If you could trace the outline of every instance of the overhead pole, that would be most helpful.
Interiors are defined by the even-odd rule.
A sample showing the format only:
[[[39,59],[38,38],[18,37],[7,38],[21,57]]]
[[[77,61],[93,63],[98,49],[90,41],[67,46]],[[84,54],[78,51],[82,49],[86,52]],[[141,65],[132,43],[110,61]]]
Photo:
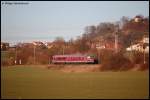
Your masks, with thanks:
[[[145,42],[144,40],[143,43],[143,63],[145,64],[146,63],[145,54],[145,44],[144,46]],[[145,34],[144,37],[143,39],[145,39]]]
[[[16,45],[16,49],[15,60],[15,64],[17,64],[17,47]]]
[[[116,32],[115,34],[115,51],[117,54],[118,50],[118,36]]]
[[[36,49],[35,51],[36,47],[36,43],[33,42],[33,51],[34,63],[35,65],[35,58],[36,60],[35,55]]]
[[[34,65],[35,63],[35,44],[34,46]]]
[[[119,29],[119,25],[116,25],[115,36],[115,53],[119,52],[118,51],[118,35]]]

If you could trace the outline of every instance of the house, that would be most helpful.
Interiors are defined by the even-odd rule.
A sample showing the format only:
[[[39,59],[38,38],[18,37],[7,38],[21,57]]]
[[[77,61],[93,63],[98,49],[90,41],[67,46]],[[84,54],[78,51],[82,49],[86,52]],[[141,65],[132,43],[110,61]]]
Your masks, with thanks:
[[[138,44],[131,45],[130,47],[126,48],[126,51],[136,51],[143,52],[146,51],[144,52],[149,53],[149,45],[146,45],[144,49],[143,46],[143,44],[138,43]]]
[[[147,43],[149,44],[149,37],[144,37],[142,41],[140,42]]]
[[[42,48],[47,48],[47,47],[43,42],[39,41],[33,41],[32,44],[37,47]]]
[[[9,43],[3,42],[1,42],[1,50],[4,51],[8,50],[9,48]]]
[[[126,48],[126,51],[133,51],[144,52],[145,50],[145,53],[149,53],[149,38],[148,37],[144,37],[140,42],[139,40],[139,43],[131,45],[130,47]]]
[[[115,41],[113,40],[104,40],[106,41],[102,40],[104,41],[98,41],[94,42],[91,44],[91,48],[95,48],[99,50],[103,50],[101,49],[106,50],[115,50]],[[117,46],[117,47],[119,51],[122,47],[121,43],[119,42],[118,41]]]
[[[134,21],[135,22],[140,22],[144,19],[140,16],[135,16]]]
[[[33,44],[31,43],[18,43],[17,47],[23,48],[22,47],[32,48],[33,46]]]
[[[48,49],[50,49],[54,46],[53,43],[48,42],[46,46],[47,46]]]
[[[98,42],[99,41],[92,43],[91,42],[90,47],[93,48],[100,49],[104,49],[105,47],[104,43]]]
[[[33,44],[37,46],[41,46],[45,44],[39,41],[33,41]]]

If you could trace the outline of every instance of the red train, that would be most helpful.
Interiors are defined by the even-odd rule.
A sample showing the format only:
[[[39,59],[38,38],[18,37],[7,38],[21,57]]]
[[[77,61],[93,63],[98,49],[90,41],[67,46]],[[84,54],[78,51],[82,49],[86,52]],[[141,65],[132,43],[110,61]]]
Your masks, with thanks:
[[[97,60],[90,56],[80,55],[54,55],[52,58],[52,63],[56,64],[57,63],[97,63]]]

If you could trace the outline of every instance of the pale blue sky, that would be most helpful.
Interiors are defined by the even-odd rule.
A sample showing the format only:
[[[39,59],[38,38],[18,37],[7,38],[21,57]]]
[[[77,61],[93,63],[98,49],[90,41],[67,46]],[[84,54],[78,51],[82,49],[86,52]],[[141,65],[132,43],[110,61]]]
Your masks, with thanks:
[[[4,1],[2,2],[1,3],[1,40],[3,41],[14,42],[19,42],[36,40],[51,41],[55,39],[55,37],[60,36],[64,37],[65,40],[69,40],[72,36],[74,38],[81,35],[84,31],[84,28],[89,25],[97,25],[102,22],[112,22],[119,21],[122,16],[127,16],[131,18],[139,14],[141,14],[145,16],[149,16],[149,2],[147,1],[42,1],[28,1],[29,4],[15,4],[9,5]]]

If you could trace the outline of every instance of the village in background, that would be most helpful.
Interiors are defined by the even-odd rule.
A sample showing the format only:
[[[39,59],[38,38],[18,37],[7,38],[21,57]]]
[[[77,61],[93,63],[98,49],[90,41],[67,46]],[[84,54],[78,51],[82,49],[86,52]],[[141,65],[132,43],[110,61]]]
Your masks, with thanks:
[[[62,37],[57,37],[54,41],[50,42],[33,41],[32,43],[19,43],[15,45],[11,46],[9,45],[12,43],[8,43],[1,41],[1,66],[21,65],[32,64],[51,64],[52,56],[55,55],[89,55],[94,57],[98,59],[98,63],[102,65],[101,68],[104,70],[128,70],[136,66],[138,70],[145,70],[149,69],[149,17],[147,17],[140,15],[138,15],[133,18],[129,18],[125,16],[123,16],[120,20],[120,21],[114,23],[108,22],[104,22],[97,25],[86,26],[85,29],[84,33],[76,39],[70,39],[69,41],[65,41]]]

